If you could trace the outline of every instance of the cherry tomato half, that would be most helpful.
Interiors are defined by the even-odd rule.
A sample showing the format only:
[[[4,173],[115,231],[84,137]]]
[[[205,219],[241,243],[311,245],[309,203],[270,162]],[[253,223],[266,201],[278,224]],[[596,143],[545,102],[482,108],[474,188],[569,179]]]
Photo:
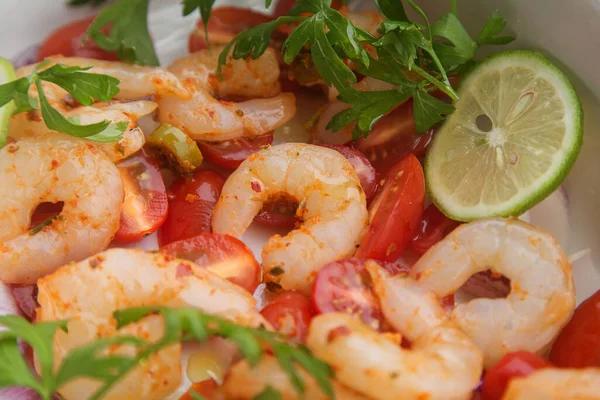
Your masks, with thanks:
[[[38,205],[32,215],[30,225],[30,229],[35,227],[51,218],[56,216],[60,214],[64,205],[64,202],[53,203],[45,202]]]
[[[577,307],[571,320],[563,329],[554,343],[549,358],[551,362],[560,367],[578,368],[591,367],[600,367],[600,290],[587,299]]]
[[[288,291],[278,295],[269,302],[260,312],[266,320],[270,322],[276,330],[284,335],[288,338],[303,343],[307,334],[309,325],[314,313],[310,299],[303,294],[292,291]]]
[[[341,145],[331,144],[322,144],[321,146],[329,148],[340,152],[354,167],[359,178],[367,200],[371,198],[375,192],[376,186],[376,172],[375,170],[367,158],[360,152],[350,147]]]
[[[372,202],[369,212],[370,226],[362,238],[356,257],[366,259],[373,259],[381,261],[396,261],[409,244],[417,231],[422,217],[425,197],[425,186],[423,170],[415,155],[409,154],[396,165],[389,173],[383,186]]]
[[[179,258],[186,259],[206,268],[218,275],[242,287],[252,294],[260,282],[261,269],[252,252],[243,242],[231,236],[218,234],[204,233],[191,238],[171,243],[161,248],[161,251]]]
[[[228,141],[215,143],[211,142],[198,142],[198,145],[204,157],[212,164],[219,167],[227,169],[235,169],[247,158],[251,155],[257,152],[264,146],[270,145],[273,141],[273,134],[269,133],[252,139],[241,138]]]
[[[419,227],[417,230],[416,234],[413,238],[410,246],[414,253],[421,255],[424,254],[427,250],[447,236],[453,230],[460,225],[460,222],[452,220],[446,216],[433,204],[430,204],[425,210]]]
[[[209,170],[198,170],[189,178],[182,178],[171,185],[169,192],[169,213],[166,220],[158,232],[158,238],[159,246],[164,246],[173,242],[193,237],[199,234],[211,232],[211,221],[213,208],[218,200],[225,180],[217,172]]]
[[[84,19],[72,22],[61,27],[52,32],[44,41],[38,50],[37,57],[37,61],[41,61],[50,56],[57,55],[62,55],[66,57],[81,57],[99,59],[114,61],[119,60],[114,52],[108,52],[101,49],[91,40],[87,40],[82,44],[82,37],[95,17],[90,17]]]
[[[362,138],[355,142],[354,147],[365,155],[377,172],[377,182],[386,177],[390,170],[394,167],[398,160],[402,159],[409,154],[413,154],[417,157],[423,156],[433,137],[433,128],[421,135],[416,135],[416,130],[413,113],[413,101],[409,100],[378,121],[367,138]]]
[[[296,215],[296,211],[298,207],[297,202],[285,195],[276,198],[263,205],[263,207],[254,220],[263,225],[270,226],[283,229],[292,230],[300,220]]]
[[[160,227],[167,217],[167,194],[159,166],[155,158],[145,148],[117,164],[124,184],[125,197],[121,213],[120,226],[115,236],[115,241],[119,243],[133,243],[154,232]]]
[[[381,328],[383,323],[383,317],[378,303],[371,289],[370,275],[365,268],[365,260],[356,258],[350,258],[332,262],[323,267],[318,273],[313,284],[311,299],[317,313],[343,312],[358,316],[364,323],[377,329]],[[402,273],[408,273],[410,269],[401,265],[389,263],[382,263],[381,265],[393,274]]]
[[[520,351],[506,354],[497,364],[487,371],[481,388],[483,400],[500,400],[508,386],[510,380],[516,377],[521,377],[529,375],[539,369],[551,366],[549,362],[536,354],[525,351]]]
[[[256,12],[246,8],[230,7],[218,7],[212,11],[208,26],[210,44],[221,45],[227,44],[238,34],[258,25],[269,22],[273,19],[270,16]],[[197,29],[190,35],[189,42],[189,51],[194,52],[209,48],[205,38],[204,23],[200,19],[197,24]]]

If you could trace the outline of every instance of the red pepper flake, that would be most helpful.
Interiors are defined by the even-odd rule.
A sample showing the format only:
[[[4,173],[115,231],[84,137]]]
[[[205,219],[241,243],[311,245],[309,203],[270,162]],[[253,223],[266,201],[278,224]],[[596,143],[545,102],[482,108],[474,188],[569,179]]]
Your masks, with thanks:
[[[192,270],[190,266],[182,263],[177,266],[176,271],[176,275],[177,279],[179,279],[192,275]]]
[[[337,338],[347,336],[351,334],[351,332],[349,328],[345,326],[341,326],[337,327],[330,331],[327,337],[327,342],[329,343],[337,339]]]
[[[252,190],[258,193],[260,193],[262,190],[261,184],[257,181],[253,181],[252,180],[251,185]]]

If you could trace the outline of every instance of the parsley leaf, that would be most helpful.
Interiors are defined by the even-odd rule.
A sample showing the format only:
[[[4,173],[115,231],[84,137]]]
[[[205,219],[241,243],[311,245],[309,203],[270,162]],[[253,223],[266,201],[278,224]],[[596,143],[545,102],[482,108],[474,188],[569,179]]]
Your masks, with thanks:
[[[515,40],[515,38],[511,36],[507,36],[497,37],[504,29],[507,22],[500,14],[497,10],[487,20],[485,25],[479,35],[477,42],[480,45],[505,45]]]
[[[209,43],[208,36],[209,35],[208,28],[208,22],[210,18],[211,14],[212,8],[216,0],[183,0],[183,16],[188,16],[197,9],[199,9],[201,16],[202,21],[204,22],[205,38],[207,43]]]
[[[97,6],[102,4],[106,2],[108,0],[69,0],[68,3],[69,6],[79,6],[86,5]]]
[[[142,65],[158,66],[159,62],[148,29],[147,19],[149,0],[120,0],[104,8],[97,16],[86,33],[101,48],[107,51],[116,51],[119,59]],[[110,34],[105,34],[101,30],[110,24]]]
[[[375,0],[377,7],[383,16],[390,20],[401,21],[408,21],[402,2],[399,0]]]
[[[421,89],[415,92],[413,100],[414,112],[414,116],[416,127],[416,132],[419,134],[423,134],[431,127],[444,120],[444,118],[454,112],[454,107],[432,96],[425,91]]]
[[[269,386],[267,386],[264,390],[253,398],[253,400],[281,400],[282,398],[281,394],[276,390]]]
[[[452,13],[448,13],[441,16],[439,20],[431,27],[431,32],[433,36],[443,38],[449,41],[451,45],[435,41],[433,43],[433,49],[437,55],[443,67],[448,71],[461,65],[467,62],[473,58],[478,47],[476,43],[472,39],[456,15]]]

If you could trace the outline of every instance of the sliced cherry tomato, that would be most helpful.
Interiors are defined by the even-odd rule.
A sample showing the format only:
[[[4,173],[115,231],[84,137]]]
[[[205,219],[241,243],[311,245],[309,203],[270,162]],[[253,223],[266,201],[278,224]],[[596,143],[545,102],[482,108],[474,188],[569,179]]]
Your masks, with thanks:
[[[187,393],[186,393],[178,400],[194,400],[199,397],[191,395],[194,394],[198,395],[207,400],[212,400],[218,398],[214,396],[216,396],[217,390],[219,386],[217,382],[212,379],[208,379],[203,381],[195,383],[191,386]]]
[[[118,164],[125,190],[125,197],[121,213],[120,227],[115,236],[115,241],[119,243],[133,243],[154,232],[160,227],[167,217],[167,194],[158,163],[151,153],[143,149]]]
[[[550,361],[559,367],[577,368],[592,367],[600,367],[600,290],[580,304],[575,311],[573,316],[570,321],[563,329],[554,343],[549,357]]]
[[[161,248],[161,251],[176,257],[192,261],[201,266],[205,267],[220,276],[240,286],[253,293],[260,282],[261,269],[252,252],[243,242],[231,236],[218,234],[204,233],[191,238],[171,243]]]
[[[354,143],[354,147],[365,155],[377,172],[377,181],[380,182],[396,164],[398,160],[402,159],[409,154],[413,154],[417,157],[423,156],[433,137],[433,128],[421,135],[417,135],[414,121],[413,110],[413,102],[410,100],[400,106],[377,122],[372,131],[367,138],[360,139]]]
[[[252,139],[242,138],[218,143],[208,142],[198,142],[198,145],[204,157],[211,163],[216,166],[227,169],[235,169],[247,158],[251,155],[259,151],[263,146],[270,145],[273,141],[273,134],[269,133]]]
[[[446,216],[433,204],[430,204],[425,210],[419,227],[417,230],[416,234],[413,238],[410,246],[413,251],[420,255],[424,254],[427,250],[447,236],[453,230],[460,225],[460,222],[452,220]]]
[[[208,26],[210,44],[220,45],[228,44],[236,35],[258,25],[271,21],[273,17],[245,8],[241,8],[229,6],[216,8],[212,11]],[[209,48],[205,38],[204,23],[200,19],[197,24],[197,29],[190,35],[189,42],[189,51],[194,52]]]
[[[538,355],[525,351],[520,351],[506,354],[497,364],[487,371],[481,388],[483,400],[500,400],[508,386],[510,380],[516,377],[528,376],[535,371],[540,369],[552,366],[549,362]]]
[[[47,57],[59,54],[68,57],[81,57],[108,60],[114,61],[118,60],[116,53],[102,50],[91,40],[87,40],[82,44],[82,37],[95,17],[90,17],[84,19],[72,22],[61,27],[52,32],[44,41],[38,50],[37,57],[37,61],[41,61]]]
[[[221,175],[214,171],[208,170],[199,170],[193,174],[191,178],[183,178],[173,183],[169,191],[169,212],[165,222],[158,231],[158,238],[159,246],[164,246],[173,242],[193,237],[199,234],[211,232],[211,221],[213,209],[220,196],[224,181]]]
[[[358,316],[365,323],[377,329],[381,328],[383,323],[383,317],[377,301],[371,289],[370,277],[365,268],[365,260],[356,258],[335,261],[324,266],[318,273],[315,279],[312,290],[312,299],[315,309],[318,313],[343,312]],[[408,273],[410,269],[401,265],[389,263],[382,263],[381,265],[393,274],[402,273]]]
[[[37,285],[12,285],[11,289],[13,297],[16,303],[25,316],[31,321],[35,320],[36,316],[36,310],[39,305],[38,300],[37,302],[38,289]]]
[[[310,299],[305,295],[292,291],[288,291],[278,295],[269,302],[260,312],[266,320],[272,324],[275,329],[290,339],[293,339],[301,343],[305,340],[309,325],[314,313]]]
[[[38,205],[35,210],[31,218],[30,228],[33,228],[53,217],[54,217],[61,213],[62,209],[64,205],[64,202],[53,203],[45,202]]]
[[[296,211],[298,206],[297,202],[285,195],[279,197],[274,199],[263,205],[263,207],[259,214],[255,217],[255,221],[263,225],[275,227],[283,229],[292,230],[300,219],[296,215]]]
[[[410,154],[396,165],[389,173],[383,186],[372,202],[369,212],[370,226],[362,238],[356,257],[366,259],[373,259],[381,261],[395,261],[409,245],[417,229],[422,218],[425,196],[425,186],[423,170],[420,163],[414,155]]]
[[[323,144],[322,146],[338,151],[353,165],[359,178],[367,200],[371,198],[375,192],[376,186],[376,172],[375,170],[367,158],[360,152],[350,147],[341,145],[331,144]]]

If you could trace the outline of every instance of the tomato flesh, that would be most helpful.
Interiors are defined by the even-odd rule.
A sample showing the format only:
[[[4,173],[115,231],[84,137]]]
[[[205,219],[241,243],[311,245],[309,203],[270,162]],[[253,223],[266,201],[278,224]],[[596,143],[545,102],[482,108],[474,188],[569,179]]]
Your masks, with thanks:
[[[36,310],[39,305],[38,300],[37,302],[38,289],[37,285],[12,285],[11,288],[12,295],[16,303],[24,315],[31,321],[35,320],[36,316]]]
[[[211,232],[211,223],[212,213],[221,193],[224,181],[221,175],[214,171],[208,170],[198,170],[189,178],[183,178],[173,183],[170,188],[168,198],[169,212],[166,220],[158,232],[158,238],[159,246],[164,246],[170,243],[193,237],[199,234]]]
[[[395,261],[408,246],[413,238],[422,218],[425,198],[425,184],[423,170],[417,158],[413,155],[409,154],[397,164],[389,173],[383,186],[372,202],[369,212],[370,226],[362,238],[355,257],[366,259],[373,259],[381,261]]]
[[[570,321],[563,329],[554,343],[549,358],[551,362],[559,367],[577,368],[594,367],[600,367],[600,290],[579,305]]]
[[[353,165],[360,180],[361,186],[365,193],[367,200],[371,198],[375,192],[376,186],[376,172],[375,170],[367,158],[360,152],[350,147],[341,145],[331,144],[322,144],[321,146],[335,150],[339,152]]]
[[[191,261],[244,288],[252,294],[260,282],[261,269],[249,248],[237,238],[227,235],[204,233],[194,237],[171,243],[161,248],[162,252]]]
[[[291,291],[281,293],[271,300],[260,312],[267,321],[271,323],[276,330],[284,335],[288,338],[303,343],[308,332],[309,325],[314,313],[310,299],[306,296],[300,293]]]
[[[282,229],[291,230],[295,228],[296,224],[302,221],[296,216],[296,212],[298,205],[296,201],[284,195],[274,199],[263,205],[263,207],[254,220],[263,225],[270,226]]]
[[[151,153],[144,149],[117,164],[124,184],[125,196],[120,219],[120,226],[114,238],[116,242],[124,244],[137,242],[158,229],[166,219],[168,207],[166,190],[158,163]]]
[[[528,376],[535,371],[544,368],[552,366],[548,361],[536,354],[525,351],[518,351],[506,355],[494,366],[487,371],[481,387],[482,395],[483,400],[500,400],[506,390],[512,378]]]
[[[198,142],[198,145],[204,157],[212,164],[219,167],[227,169],[235,169],[247,158],[251,155],[259,151],[264,146],[270,145],[273,141],[273,134],[269,133],[255,138],[241,138],[228,141],[215,143],[211,142]]]
[[[210,44],[221,45],[227,44],[238,34],[258,25],[269,22],[273,19],[270,16],[256,12],[246,8],[230,7],[220,7],[212,10],[211,17],[208,24],[209,38]],[[189,51],[194,52],[208,48],[208,44],[205,37],[204,24],[200,19],[197,24],[197,29],[190,35],[189,42]]]
[[[410,245],[412,251],[417,254],[422,255],[434,245],[438,243],[457,227],[460,225],[460,222],[452,220],[446,216],[433,204],[430,204],[425,210],[419,227]]]
[[[41,61],[48,57],[55,55],[62,55],[66,57],[81,57],[114,61],[118,60],[116,53],[102,50],[91,40],[81,41],[89,26],[93,21],[95,17],[87,18],[72,22],[61,27],[52,32],[44,41],[38,50],[37,57],[37,61]]]

